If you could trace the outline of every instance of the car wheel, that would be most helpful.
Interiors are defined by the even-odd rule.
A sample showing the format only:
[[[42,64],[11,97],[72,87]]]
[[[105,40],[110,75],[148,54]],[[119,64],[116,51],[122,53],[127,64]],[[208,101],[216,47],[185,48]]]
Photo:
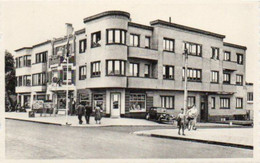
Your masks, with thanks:
[[[150,120],[150,117],[149,112],[146,116],[146,119],[149,120]]]

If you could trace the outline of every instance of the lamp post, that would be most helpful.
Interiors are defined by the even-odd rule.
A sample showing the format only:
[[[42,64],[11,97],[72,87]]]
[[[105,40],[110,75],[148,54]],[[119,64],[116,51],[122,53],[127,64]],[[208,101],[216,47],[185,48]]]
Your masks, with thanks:
[[[69,72],[68,74],[69,68],[68,69],[69,63],[69,58],[71,54],[70,53],[69,38],[72,33],[73,33],[74,29],[73,30],[72,24],[66,23],[67,31],[67,47],[66,62],[66,71],[67,69],[66,74],[66,125],[71,125],[68,122],[68,99],[69,89],[68,80],[68,76]]]
[[[184,78],[184,114],[186,114],[187,108],[187,93],[188,95],[187,86],[187,71],[188,57],[188,50],[186,47],[184,50],[185,59],[185,63]]]

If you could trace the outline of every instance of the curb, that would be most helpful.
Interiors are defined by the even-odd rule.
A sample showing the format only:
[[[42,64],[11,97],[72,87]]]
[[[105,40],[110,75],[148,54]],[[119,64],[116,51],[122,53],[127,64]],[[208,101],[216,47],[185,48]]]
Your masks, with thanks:
[[[133,133],[139,136],[145,136],[150,137],[163,138],[179,140],[185,141],[189,141],[202,143],[209,144],[219,145],[233,147],[248,149],[253,150],[253,146],[249,145],[238,144],[225,142],[214,141],[212,140],[207,140],[191,138],[184,137],[170,136],[154,134],[135,133]]]
[[[45,122],[41,121],[37,121],[24,119],[14,118],[5,117],[5,119],[8,119],[22,121],[29,122],[38,123],[52,125],[62,126],[62,124],[58,123]]]

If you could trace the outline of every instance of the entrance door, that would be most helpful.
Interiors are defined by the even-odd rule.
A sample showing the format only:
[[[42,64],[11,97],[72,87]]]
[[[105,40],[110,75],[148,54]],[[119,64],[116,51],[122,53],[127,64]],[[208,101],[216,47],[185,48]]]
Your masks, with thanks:
[[[111,104],[110,108],[111,112],[111,117],[120,117],[120,110],[121,104],[120,97],[120,93],[111,93],[111,99],[110,104]]]
[[[206,95],[202,95],[200,99],[201,99],[200,110],[200,121],[203,122],[207,122],[208,120],[208,96]]]

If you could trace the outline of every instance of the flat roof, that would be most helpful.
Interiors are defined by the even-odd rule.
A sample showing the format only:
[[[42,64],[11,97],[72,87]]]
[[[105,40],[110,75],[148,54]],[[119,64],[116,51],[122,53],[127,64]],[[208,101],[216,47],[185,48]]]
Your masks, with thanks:
[[[136,23],[132,22],[128,22],[128,25],[131,26],[135,27],[149,30],[153,30],[153,27],[149,26]]]
[[[178,24],[172,23],[166,21],[160,20],[159,19],[157,20],[151,21],[150,24],[152,25],[156,25],[158,24],[166,26],[180,29],[189,31],[202,34],[211,36],[223,39],[225,38],[225,35],[223,35],[207,31],[199,29],[186,26]]]
[[[75,31],[75,35],[79,35],[80,34],[85,33],[85,28]]]
[[[128,12],[116,10],[111,10],[113,11],[107,11],[91,16],[88,17],[83,19],[83,21],[84,23],[92,21],[106,16],[117,15],[124,16],[128,18],[128,19],[130,18],[130,14]]]
[[[223,45],[226,46],[240,49],[247,50],[247,47],[245,46],[243,46],[231,43],[223,42]]]
[[[16,49],[15,52],[16,52],[27,49],[32,49],[32,47],[21,47],[23,48]]]

